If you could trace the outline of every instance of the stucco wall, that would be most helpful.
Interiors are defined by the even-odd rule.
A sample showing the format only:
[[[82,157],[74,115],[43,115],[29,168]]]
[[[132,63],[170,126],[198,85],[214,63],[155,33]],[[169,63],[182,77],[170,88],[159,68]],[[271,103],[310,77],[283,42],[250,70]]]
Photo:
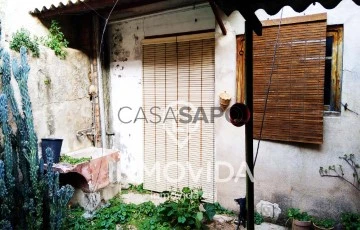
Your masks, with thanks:
[[[61,60],[48,48],[40,46],[40,58],[34,58],[29,55],[30,73],[28,85],[32,102],[35,128],[39,139],[46,137],[56,137],[64,139],[62,150],[63,153],[91,146],[92,144],[88,139],[78,140],[76,136],[76,131],[83,129],[90,128],[92,124],[92,108],[88,94],[90,67],[90,62],[88,57],[80,51],[72,49],[67,49],[68,54],[66,60]],[[36,18],[27,13],[36,6],[36,1],[10,0],[6,1],[2,0],[0,3],[0,15],[2,22],[2,44],[7,47],[13,33],[22,27],[27,29],[34,35],[40,37],[47,34],[47,28]],[[20,56],[17,52],[12,52],[12,58]],[[16,90],[17,85],[14,80],[14,86]]]
[[[319,167],[342,163],[337,157],[346,154],[354,153],[359,161],[360,157],[360,125],[359,116],[347,111],[342,110],[340,117],[324,116],[324,143],[318,146],[314,145],[297,144],[263,141],[260,147],[259,155],[255,169],[255,199],[256,203],[262,199],[278,203],[283,210],[292,207],[297,207],[310,212],[311,214],[323,216],[329,215],[337,218],[342,211],[360,211],[359,193],[346,183],[335,178],[320,178],[319,173]],[[358,42],[360,36],[358,32],[360,17],[360,8],[349,0],[343,0],[336,9],[326,11],[320,4],[312,5],[303,13],[295,13],[290,7],[285,7],[283,17],[295,16],[327,12],[328,25],[337,24],[344,24],[344,41],[342,81],[342,92],[341,96],[343,104],[348,103],[349,107],[355,111],[360,111],[360,93],[358,89],[360,82],[360,72],[358,56],[360,52],[360,46]],[[245,161],[244,152],[244,128],[234,129],[223,119],[216,122],[216,153],[217,159],[229,161],[234,167],[238,167],[240,163]],[[223,68],[216,68],[217,89],[226,90],[235,98],[234,88],[236,64],[234,54],[230,51],[235,49],[235,35],[230,33],[231,37],[222,48],[218,38],[216,53],[216,65]],[[238,208],[232,201],[234,194],[245,195],[245,179],[235,177],[231,182],[218,184],[218,200],[225,206],[233,209]],[[261,20],[280,18],[279,14],[275,16],[269,16],[260,9],[257,14]],[[224,21],[229,21],[232,28],[237,28],[232,14],[229,18],[224,17]],[[226,177],[229,173],[220,170],[220,176]],[[258,142],[254,140],[254,150]],[[352,179],[352,175],[348,174],[350,179]],[[219,78],[224,78],[220,82]]]
[[[339,180],[330,178],[320,178],[318,171],[320,166],[340,163],[338,156],[347,153],[355,153],[359,159],[360,145],[358,141],[360,134],[359,117],[343,110],[340,117],[324,117],[324,144],[320,146],[272,142],[262,141],[258,160],[255,170],[255,179],[256,203],[261,199],[279,203],[280,207],[284,210],[290,207],[297,207],[317,215],[323,215],[328,214],[335,217],[342,211],[359,211],[360,207],[358,200],[359,196],[354,189]],[[110,57],[111,61],[110,74],[111,109],[113,118],[113,129],[116,133],[113,146],[120,149],[122,154],[122,170],[123,176],[133,183],[143,183],[143,127],[141,122],[127,124],[123,124],[117,119],[119,107],[126,106],[137,108],[142,105],[142,87],[141,40],[146,36],[176,33],[184,30],[193,31],[214,28],[214,18],[210,9],[201,13],[174,13],[163,15],[152,16],[119,22],[110,26]],[[238,206],[232,199],[245,196],[245,169],[243,164],[245,160],[244,139],[244,127],[236,128],[230,124],[223,117],[215,121],[215,156],[217,162],[227,162],[234,170],[231,180],[224,182],[216,182],[217,200],[227,208],[237,210]],[[348,103],[350,108],[356,111],[360,111],[359,97],[360,71],[358,55],[360,51],[358,27],[360,19],[360,8],[348,0],[344,0],[336,9],[328,11],[328,24],[344,24],[344,67],[342,85],[342,103]],[[215,105],[219,104],[218,94],[225,91],[233,97],[231,103],[235,103],[236,81],[236,35],[244,33],[244,20],[238,12],[234,12],[228,17],[222,16],[229,35],[223,36],[217,25],[216,29],[215,66]],[[231,173],[228,166],[220,165],[218,169],[218,179],[225,179]],[[326,11],[317,3],[306,10],[304,14],[312,14]],[[122,119],[127,120],[133,120],[137,113],[136,109],[122,113]],[[194,17],[207,19],[208,23],[202,26],[194,22]],[[284,16],[304,15],[294,13],[291,9],[285,7]],[[266,19],[270,17],[259,11],[259,18]],[[254,140],[254,147],[258,144]],[[182,19],[186,21],[185,27]]]
[[[255,170],[256,178],[255,187],[256,191],[256,200],[265,199],[280,203],[282,207],[292,206],[307,210],[314,214],[338,216],[341,211],[360,211],[359,192],[347,184],[335,178],[321,178],[318,173],[319,167],[342,163],[337,157],[346,154],[355,153],[359,163],[360,157],[360,117],[342,108],[341,117],[324,117],[324,143],[319,146],[266,142],[262,143],[257,165]],[[348,103],[349,107],[355,111],[360,111],[360,93],[358,89],[360,84],[360,61],[358,57],[360,50],[359,39],[360,7],[349,0],[344,0],[335,9],[327,11],[319,4],[312,5],[303,13],[308,14],[327,12],[327,25],[344,24],[342,87],[341,100],[343,104]],[[271,17],[260,10],[257,14],[261,20],[279,18],[279,15]],[[283,17],[302,15],[295,13],[290,7],[285,7]],[[351,180],[353,175],[348,174]]]

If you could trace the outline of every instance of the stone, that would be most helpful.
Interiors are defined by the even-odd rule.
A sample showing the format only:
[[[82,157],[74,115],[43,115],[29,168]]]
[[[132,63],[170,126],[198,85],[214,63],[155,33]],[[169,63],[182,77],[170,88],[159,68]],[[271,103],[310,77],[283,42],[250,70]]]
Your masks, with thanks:
[[[83,218],[88,219],[92,219],[94,217],[95,213],[93,212],[86,211],[82,216]]]
[[[126,182],[122,182],[121,184],[121,188],[125,190],[129,189],[130,185]]]
[[[278,204],[265,201],[261,200],[256,206],[256,208],[257,212],[261,214],[264,218],[268,218],[274,221],[276,221],[281,213],[281,209],[280,209]]]
[[[234,220],[234,217],[222,215],[215,215],[213,218],[214,221],[221,223],[230,222]]]

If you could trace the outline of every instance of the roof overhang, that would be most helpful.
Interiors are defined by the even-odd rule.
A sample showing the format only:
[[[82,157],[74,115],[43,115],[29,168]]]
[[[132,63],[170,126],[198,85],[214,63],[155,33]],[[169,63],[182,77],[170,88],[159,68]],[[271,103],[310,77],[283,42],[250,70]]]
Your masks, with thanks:
[[[238,10],[247,21],[249,21],[252,26],[254,31],[259,35],[261,35],[262,27],[261,23],[256,16],[255,13],[257,10],[262,9],[266,11],[269,15],[273,15],[277,13],[285,6],[289,6],[297,12],[302,12],[312,4],[319,3],[326,9],[332,9],[336,7],[342,0],[247,0],[243,1],[239,0],[214,0],[217,4],[227,15],[231,14],[234,10]],[[360,5],[360,0],[352,0],[358,5]]]
[[[118,14],[123,14],[128,17],[135,16],[139,16],[142,14],[147,14],[167,10],[183,7],[189,6],[201,3],[208,2],[205,0],[117,0],[51,0],[45,5],[44,3],[33,10],[30,13],[40,18],[50,18],[65,15],[77,15],[84,14],[92,12],[99,14],[103,16],[107,16],[111,9],[114,8],[113,15]]]
[[[140,16],[140,14],[152,13],[157,11],[192,5],[207,2],[206,0],[117,0],[52,0],[53,2],[34,9],[31,13],[41,18],[47,18],[62,15],[82,14],[96,11],[98,14],[107,13],[116,5],[114,9],[114,14],[126,11],[128,12],[132,9],[134,14],[139,13],[133,16]],[[292,7],[295,11],[300,12],[304,11],[308,6],[317,2],[321,4],[324,8],[329,9],[335,8],[342,0],[215,0],[216,3],[223,12],[228,15],[232,13],[233,11],[238,10],[247,21],[251,24],[254,31],[261,36],[262,26],[255,13],[259,9],[265,10],[268,14],[273,15],[279,12],[282,7],[287,6]],[[352,0],[358,5],[360,5],[360,0]],[[146,10],[138,11],[139,7]],[[159,7],[149,7],[157,5]]]

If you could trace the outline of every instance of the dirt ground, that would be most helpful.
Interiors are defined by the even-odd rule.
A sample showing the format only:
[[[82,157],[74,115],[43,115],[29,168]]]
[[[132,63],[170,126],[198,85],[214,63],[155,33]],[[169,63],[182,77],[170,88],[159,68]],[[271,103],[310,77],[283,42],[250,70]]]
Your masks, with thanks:
[[[207,226],[209,230],[234,230],[236,229],[236,225],[233,223],[225,223],[213,222],[207,225],[205,226]]]

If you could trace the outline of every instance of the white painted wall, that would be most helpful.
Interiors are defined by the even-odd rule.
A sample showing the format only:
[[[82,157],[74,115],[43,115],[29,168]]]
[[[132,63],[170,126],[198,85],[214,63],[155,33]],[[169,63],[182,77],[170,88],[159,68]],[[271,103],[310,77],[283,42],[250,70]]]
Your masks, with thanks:
[[[360,211],[359,192],[340,180],[331,178],[321,178],[318,173],[319,167],[342,163],[337,157],[346,154],[355,153],[359,163],[360,159],[360,117],[343,109],[340,117],[324,117],[324,143],[320,146],[267,142],[263,142],[261,146],[257,165],[255,171],[257,180],[255,185],[256,195],[256,200],[265,199],[279,203],[283,207],[293,206],[309,211],[313,214],[338,216],[341,211]],[[360,23],[360,7],[356,5],[350,0],[344,0],[333,10],[325,10],[320,4],[312,5],[303,13],[296,13],[289,7],[284,8],[283,17],[327,12],[327,25],[344,24],[342,88],[341,99],[342,103],[348,103],[349,107],[355,111],[360,111],[360,93],[359,89],[360,83],[360,61],[358,57],[360,53],[359,35]],[[279,14],[271,17],[262,10],[256,13],[261,20],[279,18]],[[351,180],[353,175],[349,175]]]
[[[341,117],[324,117],[324,142],[321,146],[262,141],[258,159],[255,169],[255,201],[258,202],[262,199],[278,203],[283,210],[292,207],[297,207],[316,215],[328,215],[336,217],[343,211],[360,211],[359,193],[347,184],[337,179],[320,177],[318,172],[320,166],[325,166],[342,163],[337,157],[346,154],[354,153],[360,161],[360,117],[347,111],[342,111]],[[303,13],[296,13],[289,7],[284,8],[283,17],[286,17],[327,12],[329,25],[336,24],[344,24],[344,51],[343,56],[342,103],[348,103],[350,108],[356,111],[360,111],[360,93],[358,89],[360,84],[360,62],[358,56],[360,52],[359,38],[360,7],[356,5],[350,0],[343,0],[336,9],[328,11],[318,4],[312,5]],[[216,122],[216,155],[218,160],[228,160],[233,166],[238,167],[241,162],[245,161],[244,138],[244,128],[234,129],[223,119]],[[216,88],[218,93],[222,90],[226,90],[235,99],[234,84],[236,80],[235,74],[236,66],[234,54],[231,50],[235,50],[235,35],[230,33],[231,38],[227,38],[227,44],[221,47],[220,39],[217,40],[216,57]],[[245,196],[245,178],[239,179],[237,184],[235,176],[232,182],[218,184],[218,201],[227,207],[233,209],[238,208],[232,200],[237,196]],[[274,16],[267,15],[263,10],[259,10],[256,15],[262,20],[280,18],[279,14]],[[232,21],[233,15],[228,18],[224,17],[224,20],[230,21],[230,26],[238,28]],[[220,171],[220,175],[227,176],[227,172]],[[253,149],[256,149],[257,142],[255,140]]]
[[[360,145],[358,140],[360,136],[360,126],[359,117],[343,110],[340,117],[325,117],[324,126],[324,144],[319,146],[262,141],[258,160],[255,170],[255,180],[256,202],[263,199],[279,203],[281,208],[298,207],[313,214],[337,216],[341,211],[360,211],[359,195],[351,187],[338,180],[329,178],[321,178],[318,173],[319,167],[339,163],[338,156],[347,153],[355,153],[360,160]],[[111,57],[110,75],[111,109],[113,118],[113,129],[115,133],[114,147],[119,148],[122,154],[122,174],[130,182],[140,184],[143,180],[143,128],[142,123],[122,124],[117,118],[117,114],[120,107],[127,106],[137,108],[142,105],[142,87],[141,40],[146,36],[210,29],[214,28],[214,20],[212,11],[208,8],[203,10],[145,17],[116,23],[110,27],[110,39]],[[358,56],[360,52],[359,37],[360,8],[350,0],[344,0],[336,9],[328,11],[328,24],[344,24],[344,61],[342,101],[349,104],[350,108],[360,112],[360,104],[358,99],[360,95],[360,68]],[[223,37],[217,25],[216,29],[215,66],[215,105],[219,104],[218,95],[225,90],[233,97],[231,104],[235,103],[236,81],[236,34],[244,34],[244,20],[238,12],[233,12],[229,17],[223,16],[224,22],[229,34]],[[215,121],[215,153],[217,162],[224,161],[233,166],[236,173],[245,161],[244,138],[244,128],[236,128],[230,124],[223,117]],[[235,174],[229,182],[217,182],[217,200],[226,207],[237,211],[238,207],[232,199],[245,196],[245,178]],[[305,15],[327,11],[317,4],[306,9]],[[224,166],[219,166],[218,177],[223,180],[231,172]],[[137,113],[136,109],[131,111],[127,110],[122,114],[133,120]],[[289,8],[285,8],[284,16],[293,16],[298,15]],[[259,10],[258,15],[262,20],[270,17]],[[198,18],[197,23],[193,18]]]
[[[113,117],[111,126],[115,134],[112,147],[119,149],[121,153],[122,175],[124,180],[130,183],[143,183],[144,159],[143,130],[143,122],[139,121],[126,124],[122,123],[118,118],[118,112],[121,107],[128,106],[133,110],[125,109],[121,112],[121,117],[125,122],[130,120],[134,121],[139,108],[142,104],[142,50],[141,41],[148,36],[171,34],[203,30],[214,29],[215,25],[215,19],[209,6],[198,6],[193,9],[192,7],[167,13],[166,12],[155,15],[149,16],[112,23],[109,29],[110,43],[110,71],[109,75],[110,79],[110,104],[111,117]]]

